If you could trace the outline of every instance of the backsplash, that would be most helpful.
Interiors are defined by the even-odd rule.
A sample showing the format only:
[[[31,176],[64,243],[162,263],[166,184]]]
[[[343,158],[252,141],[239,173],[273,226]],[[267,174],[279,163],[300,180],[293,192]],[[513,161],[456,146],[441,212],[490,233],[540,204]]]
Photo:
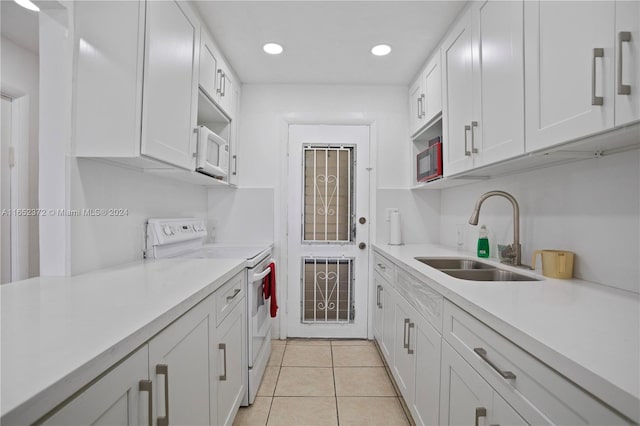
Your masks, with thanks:
[[[94,160],[79,159],[71,164],[71,209],[126,209],[126,214],[119,216],[86,216],[70,217],[71,237],[71,271],[72,275],[142,259],[142,251],[144,247],[144,224],[149,217],[194,217],[203,219],[207,217],[207,191],[205,187],[190,185]]]
[[[530,264],[533,251],[539,249],[557,249],[573,251],[576,255],[574,274],[577,278],[640,293],[640,269],[638,263],[640,256],[640,150],[616,154],[493,179],[459,187],[441,190],[440,221],[440,243],[455,248],[457,240],[457,224],[465,224],[464,250],[475,252],[479,226],[485,223],[490,231],[491,257],[497,257],[497,244],[510,244],[513,240],[512,206],[507,200],[497,197],[490,198],[482,206],[478,226],[469,225],[468,221],[478,197],[489,190],[503,190],[513,194],[520,206],[520,233],[523,263]]]

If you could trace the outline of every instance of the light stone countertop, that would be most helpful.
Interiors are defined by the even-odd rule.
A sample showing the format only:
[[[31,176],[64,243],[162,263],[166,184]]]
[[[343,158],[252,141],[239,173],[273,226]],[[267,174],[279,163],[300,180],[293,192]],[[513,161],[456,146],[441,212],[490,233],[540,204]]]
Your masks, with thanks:
[[[499,267],[535,276],[543,281],[521,282],[480,282],[457,279],[417,261],[414,257],[457,257],[476,258],[473,253],[463,252],[441,246],[421,244],[396,246],[375,243],[374,250],[391,259],[405,270],[418,278],[425,278],[429,286],[519,346],[636,422],[640,422],[640,298],[638,294],[576,279],[564,280],[547,278],[533,272],[504,265],[493,259],[477,259],[483,262],[494,264]]]
[[[1,322],[1,366],[0,371],[2,424],[15,423],[14,419],[32,423],[140,346],[231,278],[245,267],[246,259],[165,259],[143,261],[72,277],[40,277],[0,286]]]

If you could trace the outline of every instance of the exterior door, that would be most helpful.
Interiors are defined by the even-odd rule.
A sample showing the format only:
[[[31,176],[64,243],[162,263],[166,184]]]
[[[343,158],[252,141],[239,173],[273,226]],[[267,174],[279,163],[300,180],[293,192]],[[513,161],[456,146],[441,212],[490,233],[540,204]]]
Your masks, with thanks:
[[[367,337],[368,305],[369,199],[369,126],[291,125],[289,129],[288,258],[288,335],[292,337]]]

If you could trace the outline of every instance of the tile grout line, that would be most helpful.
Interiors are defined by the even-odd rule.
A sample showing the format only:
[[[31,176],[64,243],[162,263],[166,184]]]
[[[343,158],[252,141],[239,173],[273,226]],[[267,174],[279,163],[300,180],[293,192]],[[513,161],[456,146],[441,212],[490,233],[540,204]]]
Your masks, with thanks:
[[[285,344],[283,345],[285,348],[283,352],[283,355],[279,365],[278,366],[278,373],[276,379],[276,381],[271,398],[271,402],[270,403],[269,408],[265,422],[265,426],[267,426],[271,412],[275,398],[275,394],[278,382],[282,367],[282,363],[284,359],[284,353],[286,349],[287,344],[285,339]]]
[[[336,412],[336,416],[337,426],[341,425],[340,424],[339,412],[337,398],[337,390],[335,373],[335,369],[333,352],[333,348],[334,346],[332,342],[330,342],[330,346],[332,366],[332,370],[334,389],[334,400]]]

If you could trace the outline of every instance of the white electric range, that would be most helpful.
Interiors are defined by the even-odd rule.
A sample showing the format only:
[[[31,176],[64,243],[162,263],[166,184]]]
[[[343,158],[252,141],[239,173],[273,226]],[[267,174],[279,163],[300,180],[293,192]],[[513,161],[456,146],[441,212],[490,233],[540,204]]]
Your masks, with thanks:
[[[271,350],[271,335],[270,300],[264,300],[263,287],[263,278],[271,272],[269,265],[272,261],[273,244],[248,245],[203,244],[207,234],[205,222],[199,219],[188,218],[154,219],[147,220],[145,257],[150,258],[230,258],[246,260],[247,292],[247,334],[248,338],[247,345],[248,358],[247,393],[243,401],[243,405],[253,404],[258,388],[264,375]]]

